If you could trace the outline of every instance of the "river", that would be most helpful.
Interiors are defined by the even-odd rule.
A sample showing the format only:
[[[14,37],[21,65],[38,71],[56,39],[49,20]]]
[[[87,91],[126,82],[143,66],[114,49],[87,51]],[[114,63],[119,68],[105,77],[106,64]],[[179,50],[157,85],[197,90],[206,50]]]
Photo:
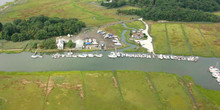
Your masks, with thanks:
[[[19,54],[6,54],[4,53],[0,54],[0,71],[9,71],[7,72],[16,71],[23,71],[27,72],[40,71],[73,71],[78,70],[82,71],[113,70],[135,70],[149,72],[164,72],[173,73],[181,76],[185,75],[193,77],[196,84],[200,85],[205,88],[220,91],[220,87],[216,81],[211,75],[208,71],[209,65],[215,65],[217,61],[220,62],[220,58],[205,58],[201,57],[197,63],[184,61],[167,60],[151,59],[129,58],[123,58],[111,59],[107,57],[110,51],[98,51],[104,55],[102,58],[66,58],[54,59],[49,55],[44,54],[44,58],[40,59],[32,59],[30,56],[33,54],[24,52]],[[121,41],[131,46],[125,49],[133,48],[136,46],[126,42],[124,35],[126,31],[125,29],[122,34],[122,38]],[[123,52],[124,49],[118,50]]]
[[[8,2],[13,2],[15,0],[0,0],[0,6],[4,5]]]

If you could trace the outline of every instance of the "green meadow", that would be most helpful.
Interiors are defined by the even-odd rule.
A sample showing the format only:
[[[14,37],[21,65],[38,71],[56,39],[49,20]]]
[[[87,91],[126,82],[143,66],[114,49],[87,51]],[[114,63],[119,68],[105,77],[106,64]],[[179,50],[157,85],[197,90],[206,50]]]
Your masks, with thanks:
[[[93,0],[36,0],[22,0],[25,2],[21,4],[14,5],[7,9],[1,14],[0,15],[0,21],[3,22],[9,22],[14,20],[15,19],[26,19],[32,16],[44,15],[52,17],[71,18],[78,18],[78,19],[83,21],[89,26],[100,26],[106,24],[110,22],[115,22],[121,20],[131,20],[129,19],[137,17],[135,16],[120,16],[116,14],[117,9],[108,9],[104,7],[100,6],[101,1]],[[125,6],[119,9],[132,9],[137,7]]]
[[[22,72],[0,72],[0,109],[3,110],[53,110],[59,109],[66,110],[74,109],[79,110],[147,110],[190,110],[194,109],[207,110],[220,110],[220,91],[208,90],[196,85],[195,85],[191,77],[185,76],[182,78],[174,74],[170,74],[159,72],[147,72],[149,73],[138,71],[117,71],[113,72],[109,71],[67,71],[65,72],[34,72],[30,73]],[[192,97],[195,99],[196,105],[193,102]],[[188,87],[189,91],[186,91]]]

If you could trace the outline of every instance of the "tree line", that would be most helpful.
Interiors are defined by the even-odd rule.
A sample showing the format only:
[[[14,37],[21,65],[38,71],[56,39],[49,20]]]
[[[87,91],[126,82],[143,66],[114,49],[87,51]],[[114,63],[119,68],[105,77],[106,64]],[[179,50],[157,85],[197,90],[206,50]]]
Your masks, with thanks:
[[[133,6],[141,7],[139,8],[141,9],[120,10],[120,8],[117,12],[118,14],[137,15],[143,17],[144,19],[157,21],[158,20],[180,21],[193,22],[197,21],[201,22],[205,21],[206,22],[220,22],[220,17],[211,13],[211,12],[218,11],[220,10],[220,0],[128,0],[125,4]],[[116,0],[115,2],[119,3],[121,1],[125,1],[123,0]]]
[[[67,19],[55,17],[49,17],[42,15],[38,16],[35,16],[31,17],[27,20],[23,20],[19,19],[14,20],[13,23],[7,23],[3,25],[1,25],[3,23],[0,23],[0,28],[1,33],[0,35],[0,39],[3,39],[11,41],[18,42],[33,39],[39,39],[37,40],[47,39],[56,36],[60,36],[70,34],[78,34],[82,29],[82,28],[86,27],[85,23],[75,18]]]

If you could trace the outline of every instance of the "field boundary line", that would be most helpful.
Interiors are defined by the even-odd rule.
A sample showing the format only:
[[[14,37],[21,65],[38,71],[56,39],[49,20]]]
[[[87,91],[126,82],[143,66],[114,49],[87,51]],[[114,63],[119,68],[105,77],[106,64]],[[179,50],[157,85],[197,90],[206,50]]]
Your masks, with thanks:
[[[178,78],[180,82],[181,81],[182,81],[184,85],[184,86],[185,87],[181,86],[184,90],[190,97],[193,103],[196,108],[196,110],[200,110],[198,108],[198,106],[196,102],[194,96],[193,98],[193,93],[190,92],[189,88],[188,88],[186,83],[182,78]]]
[[[0,106],[0,110],[3,110],[4,106],[7,101],[5,98],[1,97],[0,96],[0,100],[2,100],[2,104]]]
[[[172,50],[171,49],[169,38],[167,27],[167,24],[165,24],[165,28],[167,41],[168,47],[168,53],[173,54]]]
[[[189,40],[186,33],[182,24],[180,24],[181,26],[182,32],[184,37],[187,44],[187,46],[192,56],[193,56],[193,54],[191,46],[189,42]]]
[[[149,76],[148,72],[145,72],[146,77],[148,78],[152,85],[155,91],[155,93],[158,99],[161,104],[162,108],[162,110],[164,110],[164,107],[160,96],[157,89],[156,88],[152,80],[151,79],[150,74]]]
[[[124,109],[125,107],[125,110],[127,110],[127,105],[124,99],[123,95],[121,91],[120,83],[118,79],[117,72],[116,71],[112,71],[113,75],[115,78],[117,82],[118,86],[118,90],[120,94],[121,100],[123,105],[122,105]]]
[[[84,106],[84,110],[87,110],[87,102],[86,97],[87,99],[86,88],[85,81],[84,74],[81,70],[80,73],[81,71],[81,78],[83,91],[84,99],[83,97]]]
[[[45,105],[46,107],[45,103],[46,105],[47,95],[48,87],[50,76],[51,78],[51,74],[49,74],[48,77],[46,87],[46,93],[45,93],[43,105],[42,110],[45,110]]]
[[[199,27],[198,29],[199,31],[204,40],[205,43],[208,50],[216,57],[216,56],[208,42],[207,43],[206,37],[205,37]]]

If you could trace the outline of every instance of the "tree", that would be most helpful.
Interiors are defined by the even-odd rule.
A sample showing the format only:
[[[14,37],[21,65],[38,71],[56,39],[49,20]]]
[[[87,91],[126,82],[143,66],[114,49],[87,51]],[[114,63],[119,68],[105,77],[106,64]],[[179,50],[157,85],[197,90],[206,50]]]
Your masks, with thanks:
[[[37,43],[35,41],[31,48],[33,49],[37,49]]]
[[[130,38],[132,35],[132,31],[130,31]]]
[[[148,37],[144,32],[144,38],[146,38],[147,40]]]
[[[22,36],[18,33],[16,33],[12,35],[11,40],[14,42],[18,42],[19,41],[19,37]]]
[[[1,22],[0,23],[0,31],[2,31],[3,26]]]
[[[69,40],[67,45],[70,49],[71,48],[73,47],[73,43],[72,40]]]
[[[41,30],[36,33],[36,38],[40,40],[48,38],[47,36],[47,32],[45,30]]]

